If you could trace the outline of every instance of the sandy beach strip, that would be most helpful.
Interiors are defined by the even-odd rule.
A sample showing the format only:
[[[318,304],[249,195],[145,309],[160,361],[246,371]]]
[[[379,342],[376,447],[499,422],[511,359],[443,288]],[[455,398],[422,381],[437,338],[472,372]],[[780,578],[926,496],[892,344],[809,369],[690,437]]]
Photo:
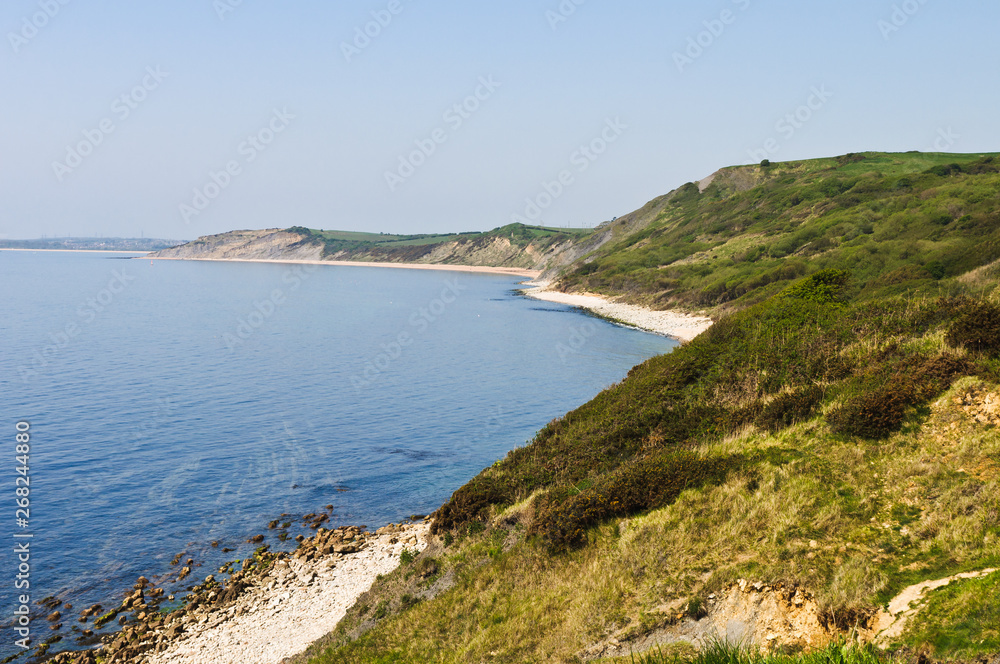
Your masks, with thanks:
[[[550,290],[550,283],[541,282],[533,284],[522,290],[526,296],[545,301],[569,305],[586,309],[596,314],[640,329],[675,338],[682,341],[690,341],[706,330],[714,323],[710,318],[673,311],[659,311],[640,306],[616,302],[602,296],[591,294],[571,294]]]
[[[150,260],[202,261],[215,262],[236,262],[317,265],[353,267],[370,267],[408,269],[449,271],[473,273],[483,273],[516,276],[528,279],[534,279],[541,275],[541,271],[516,268],[438,264],[404,263],[347,261],[280,259],[237,259],[215,258],[183,258],[149,257]]]

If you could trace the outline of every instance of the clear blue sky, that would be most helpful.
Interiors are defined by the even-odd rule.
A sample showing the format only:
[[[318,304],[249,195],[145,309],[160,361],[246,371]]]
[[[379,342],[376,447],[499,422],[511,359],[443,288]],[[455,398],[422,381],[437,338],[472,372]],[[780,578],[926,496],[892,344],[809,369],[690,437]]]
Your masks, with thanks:
[[[798,0],[716,0],[697,2],[570,0],[448,2],[417,0],[343,2],[238,0],[5,0],[0,7],[0,238],[98,234],[183,239],[240,228],[304,226],[385,232],[434,232],[487,229],[509,223],[515,213],[549,225],[591,226],[639,207],[646,201],[726,165],[759,161],[765,146],[771,161],[836,155],[861,150],[975,152],[1000,150],[999,4],[991,0]],[[370,42],[354,38],[377,18],[387,25],[369,25]],[[576,152],[591,143],[602,154]]]

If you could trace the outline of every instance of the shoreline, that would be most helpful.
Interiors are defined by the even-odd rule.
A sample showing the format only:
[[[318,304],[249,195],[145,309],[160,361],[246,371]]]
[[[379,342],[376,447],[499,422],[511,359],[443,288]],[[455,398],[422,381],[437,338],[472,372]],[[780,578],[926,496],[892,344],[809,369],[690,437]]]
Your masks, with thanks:
[[[331,632],[361,596],[369,590],[379,576],[387,575],[399,567],[403,550],[419,553],[429,545],[430,519],[419,522],[389,524],[372,533],[353,525],[330,530],[320,527],[314,536],[302,539],[295,551],[270,553],[266,545],[245,561],[242,569],[223,579],[210,574],[198,582],[178,608],[162,614],[159,609],[164,592],[142,577],[120,605],[107,614],[108,621],[118,617],[122,628],[102,638],[104,644],[92,650],[62,652],[45,660],[49,664],[96,664],[99,658],[106,662],[138,662],[142,664],[279,664],[303,653],[317,641]],[[218,571],[220,575],[235,563],[230,563]]]
[[[315,265],[323,265],[347,267],[375,267],[405,269],[434,270],[506,275],[534,279],[541,275],[541,271],[516,268],[438,264],[402,263],[347,261],[312,260],[298,259],[248,259],[226,258],[187,258],[149,257],[149,260],[182,261],[227,262]]]
[[[148,664],[244,664],[255,662],[277,664],[304,651],[316,641],[331,632],[361,595],[369,590],[378,576],[388,574],[399,567],[402,550],[422,551],[428,544],[430,522],[383,528],[376,533],[361,535],[359,549],[352,545],[333,545],[330,536],[334,531],[324,531],[307,540],[288,557],[278,557],[271,569],[246,590],[232,606],[209,609],[202,617],[192,616],[182,637],[148,658]]]
[[[616,302],[606,297],[594,294],[570,294],[549,290],[551,283],[533,281],[541,277],[542,271],[516,268],[438,264],[373,262],[369,261],[340,261],[292,259],[204,258],[149,257],[149,260],[262,263],[301,265],[323,265],[347,267],[366,267],[448,271],[489,274],[519,277],[528,280],[520,290],[523,295],[536,299],[585,309],[599,316],[620,324],[687,342],[692,340],[711,326],[713,322],[710,318],[676,311],[659,311],[640,306]]]
[[[606,297],[594,294],[571,294],[550,290],[551,282],[536,282],[524,286],[521,291],[525,296],[539,300],[567,305],[585,309],[599,316],[625,325],[676,339],[682,342],[689,342],[711,327],[713,323],[712,319],[676,311],[659,311],[640,306],[617,302]]]

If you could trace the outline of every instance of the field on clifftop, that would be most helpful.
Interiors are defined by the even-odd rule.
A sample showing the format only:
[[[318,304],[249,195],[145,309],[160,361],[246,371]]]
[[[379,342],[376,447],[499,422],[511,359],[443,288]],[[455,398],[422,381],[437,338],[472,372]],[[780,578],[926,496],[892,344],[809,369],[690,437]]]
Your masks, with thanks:
[[[962,580],[927,594],[915,613],[890,636],[876,636],[894,617],[885,610],[900,591],[918,582],[1000,567],[1000,297],[995,262],[1000,256],[1000,162],[987,155],[854,155],[838,159],[723,170],[704,191],[690,184],[624,220],[614,239],[568,272],[562,282],[653,303],[711,307],[719,316],[716,326],[689,344],[635,367],[625,380],[545,427],[530,444],[514,450],[459,489],[435,515],[436,543],[375,584],[337,629],[303,659],[312,662],[574,662],[603,659],[659,646],[653,661],[693,656],[683,637],[707,640],[734,625],[746,645],[792,654],[853,639],[886,646],[886,657],[964,660],[1000,653],[997,574]]]

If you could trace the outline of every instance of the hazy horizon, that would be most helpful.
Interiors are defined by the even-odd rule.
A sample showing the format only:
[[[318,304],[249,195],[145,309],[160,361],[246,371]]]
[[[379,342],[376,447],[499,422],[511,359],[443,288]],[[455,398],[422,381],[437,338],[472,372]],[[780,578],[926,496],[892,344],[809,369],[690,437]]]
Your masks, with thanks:
[[[656,196],[729,165],[833,156],[858,151],[991,152],[1000,150],[1000,130],[992,118],[1000,93],[992,84],[998,59],[990,29],[999,23],[1000,5],[963,1],[947,5],[921,0],[803,4],[730,0],[674,7],[643,0],[612,5],[585,0],[554,0],[459,7],[386,0],[331,6],[311,0],[280,8],[242,0],[181,0],[168,6],[112,0],[99,6],[70,0],[10,0],[0,10],[5,46],[0,47],[0,80],[6,92],[0,143],[3,205],[0,238],[105,237],[184,239],[232,230],[294,226],[390,233],[427,233],[487,230],[519,220],[550,226],[588,227],[633,210]]]

